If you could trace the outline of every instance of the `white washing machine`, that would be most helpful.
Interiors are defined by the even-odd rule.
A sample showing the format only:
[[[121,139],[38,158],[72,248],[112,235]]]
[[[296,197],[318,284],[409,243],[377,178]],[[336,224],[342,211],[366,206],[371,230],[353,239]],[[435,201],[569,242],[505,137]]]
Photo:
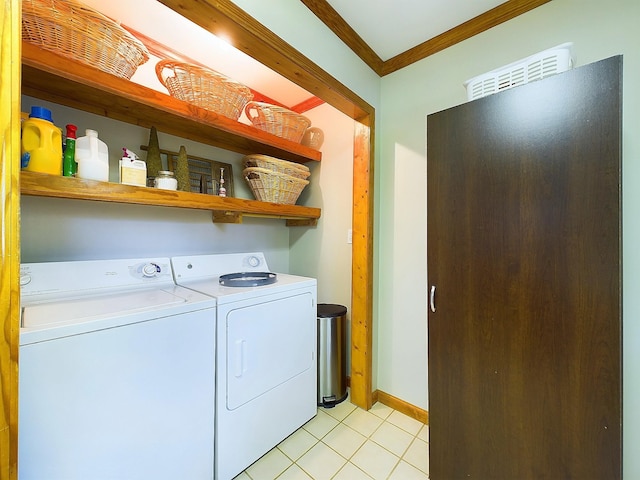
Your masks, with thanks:
[[[316,279],[270,272],[263,253],[230,254],[175,257],[171,259],[176,283],[217,298],[216,452],[215,467],[217,480],[230,480],[316,415],[317,349]]]
[[[215,298],[175,285],[169,258],[151,259],[37,263],[21,265],[22,323],[19,352],[19,448],[18,480],[139,480],[212,479],[214,458],[214,387],[212,380],[215,374]]]

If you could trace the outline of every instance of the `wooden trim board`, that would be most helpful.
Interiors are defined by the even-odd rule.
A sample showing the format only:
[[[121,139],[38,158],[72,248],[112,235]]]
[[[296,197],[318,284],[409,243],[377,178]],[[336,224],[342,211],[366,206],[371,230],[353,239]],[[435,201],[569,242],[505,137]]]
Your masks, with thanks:
[[[0,14],[0,32],[2,39],[0,50],[0,143],[0,180],[2,184],[0,199],[0,226],[2,230],[2,259],[0,265],[0,329],[3,333],[0,337],[0,478],[8,480],[17,479],[18,435],[18,366],[20,307],[19,272],[20,264],[19,221],[20,191],[19,185],[20,161],[20,100],[21,12],[19,0],[7,0]]]
[[[510,0],[468,21],[414,47],[387,60],[382,60],[329,4],[326,0],[300,0],[358,56],[376,73],[381,77],[387,75],[496,26],[552,0]]]
[[[379,402],[425,424],[429,425],[429,418],[428,411],[424,410],[396,397],[377,389],[373,394],[374,402]]]

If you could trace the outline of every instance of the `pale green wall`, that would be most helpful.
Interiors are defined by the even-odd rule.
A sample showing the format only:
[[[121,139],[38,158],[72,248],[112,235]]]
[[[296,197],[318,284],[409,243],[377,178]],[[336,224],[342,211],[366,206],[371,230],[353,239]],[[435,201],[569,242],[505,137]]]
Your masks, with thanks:
[[[96,202],[29,196],[22,196],[21,201],[21,262],[35,262],[156,257],[249,251],[264,251],[272,271],[289,272],[289,231],[280,220],[245,218],[241,225],[213,223],[209,211],[154,206]],[[33,104],[51,109],[55,124],[60,127],[70,123],[76,124],[81,135],[86,128],[95,129],[109,148],[111,181],[118,181],[117,164],[124,146],[146,158],[139,146],[148,144],[149,134],[148,129],[29,97],[22,96],[22,111],[28,112]],[[159,132],[158,136],[161,148],[176,151],[183,144],[190,154],[232,164],[236,197],[252,199],[252,194],[242,176],[242,155]]]
[[[378,375],[378,388],[426,408],[426,392],[423,381],[428,373],[420,355],[410,358],[405,351],[419,349],[426,334],[426,277],[419,272],[414,275],[406,274],[411,265],[425,265],[425,250],[409,233],[424,239],[428,212],[424,194],[426,187],[425,169],[426,115],[465,102],[466,94],[462,84],[465,80],[564,42],[573,42],[577,66],[619,54],[624,54],[623,208],[624,382],[624,470],[626,479],[640,478],[640,415],[636,407],[640,402],[640,326],[640,254],[635,246],[640,244],[640,165],[640,31],[640,3],[636,0],[555,0],[528,13],[382,79],[380,124],[381,146],[378,174],[380,178],[380,226],[379,249],[386,254],[380,256]],[[415,378],[404,378],[408,370]]]
[[[326,197],[352,178],[352,158],[345,157],[344,147],[337,146],[336,156],[326,148],[336,148],[332,145],[326,145],[323,149],[323,159],[319,172],[322,191],[315,189],[315,195],[322,195],[323,215],[317,231],[300,232],[293,229],[290,234],[291,252],[291,271],[300,272],[318,278],[319,302],[339,303],[350,307],[351,245],[346,245],[345,227],[351,224],[352,202],[341,209],[332,207],[335,203],[335,198],[328,202]],[[237,5],[361,97],[378,111],[380,106],[380,89],[381,79],[333,34],[302,2],[287,0],[231,0]],[[343,130],[345,140],[353,142],[353,122],[347,123],[340,116],[327,128],[328,112],[313,112],[310,116],[319,114],[318,125],[329,130],[326,142],[333,143],[329,136],[341,135],[335,127]],[[315,252],[321,262],[314,271],[308,270],[308,252]],[[377,371],[376,350],[374,345],[373,360],[373,388],[377,389]],[[376,311],[378,305],[374,304],[374,342],[377,342]],[[374,300],[377,296],[378,285],[375,279],[377,268],[374,259]],[[374,231],[378,229],[377,212],[374,219]],[[377,193],[374,198],[376,213],[379,199]],[[337,194],[341,201],[344,197],[344,190]],[[374,191],[378,190],[377,184],[380,180],[376,177]],[[309,201],[309,205],[316,205],[315,198]],[[343,162],[342,168],[337,168],[337,162]],[[376,152],[379,144],[379,136],[377,136]],[[327,219],[331,219],[331,225],[326,225]],[[374,251],[379,248],[374,242]],[[350,173],[341,169],[351,169]]]
[[[380,95],[380,78],[370,69],[323,24],[312,13],[301,1],[281,0],[231,0],[238,6],[276,34],[349,88],[374,107],[378,108]]]
[[[634,246],[640,244],[640,187],[640,124],[640,33],[639,29],[640,3],[636,0],[555,0],[506,23],[381,79],[377,79],[336,37],[300,3],[287,0],[233,0],[241,7],[374,106],[377,112],[375,265],[376,273],[375,300],[375,387],[422,408],[427,408],[426,319],[426,182],[425,135],[426,115],[465,102],[466,94],[462,84],[465,80],[540,51],[570,41],[574,43],[577,66],[619,54],[624,54],[623,238],[624,310],[624,477],[628,480],[640,478],[640,414],[635,406],[640,403],[640,364],[640,255]]]
[[[332,107],[326,104],[305,113],[314,125],[320,125],[326,138],[321,149],[323,155],[322,162],[309,162],[312,186],[304,190],[299,199],[302,204],[322,208],[322,214],[317,226],[312,228],[291,228],[289,232],[291,273],[316,277],[318,281],[318,303],[334,303],[346,306],[351,312],[351,246],[348,242],[348,232],[352,225],[353,183],[353,150],[354,120],[338,112]]]

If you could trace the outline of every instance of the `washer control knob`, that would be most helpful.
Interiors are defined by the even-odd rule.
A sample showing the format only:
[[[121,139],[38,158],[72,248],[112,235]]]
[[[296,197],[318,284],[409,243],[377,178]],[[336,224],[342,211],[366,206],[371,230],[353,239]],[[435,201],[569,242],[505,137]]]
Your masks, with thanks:
[[[247,261],[249,265],[249,266],[254,267],[254,268],[259,266],[261,263],[261,262],[260,258],[254,255],[252,255],[248,257]]]
[[[144,277],[152,278],[153,277],[157,276],[160,271],[160,267],[156,264],[152,263],[147,263],[142,266],[142,267],[141,271]]]
[[[20,276],[20,286],[24,286],[29,284],[31,282],[32,278],[29,274],[25,274]]]

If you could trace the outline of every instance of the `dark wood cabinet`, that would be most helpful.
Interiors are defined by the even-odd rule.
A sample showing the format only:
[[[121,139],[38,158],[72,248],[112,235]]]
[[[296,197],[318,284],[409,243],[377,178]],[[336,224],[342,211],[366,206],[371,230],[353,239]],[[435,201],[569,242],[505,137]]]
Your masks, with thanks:
[[[428,182],[428,274],[435,310],[429,312],[429,377],[430,477],[435,480],[476,479],[486,480],[545,479],[621,479],[621,153],[622,57],[615,57],[428,116],[427,126]]]

